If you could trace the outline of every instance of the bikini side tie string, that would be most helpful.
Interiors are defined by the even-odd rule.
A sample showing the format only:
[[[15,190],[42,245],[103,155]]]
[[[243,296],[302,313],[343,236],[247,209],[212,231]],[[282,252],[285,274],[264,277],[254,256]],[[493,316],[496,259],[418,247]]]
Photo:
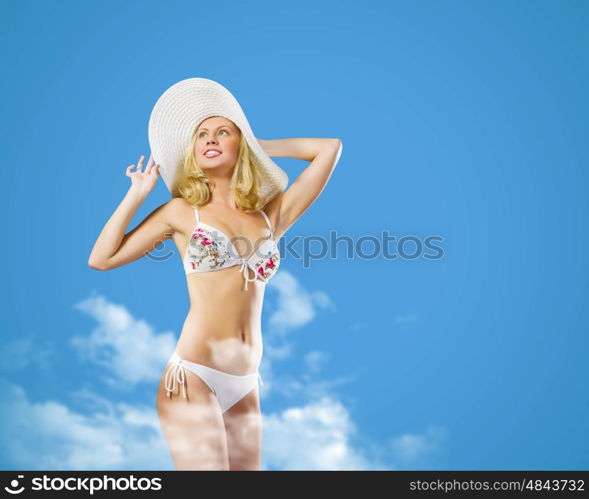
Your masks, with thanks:
[[[182,364],[182,360],[176,360],[173,365],[166,374],[165,381],[165,386],[167,394],[170,399],[172,398],[172,394],[175,390],[176,381],[177,383],[182,386],[182,392],[185,399],[187,398],[186,391],[186,380],[184,368],[181,364]]]

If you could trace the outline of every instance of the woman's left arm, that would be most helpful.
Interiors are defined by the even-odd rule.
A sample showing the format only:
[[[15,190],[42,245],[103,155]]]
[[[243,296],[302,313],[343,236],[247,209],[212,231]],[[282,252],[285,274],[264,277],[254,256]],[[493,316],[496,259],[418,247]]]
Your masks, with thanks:
[[[279,239],[309,207],[318,197],[326,185],[342,153],[342,143],[340,139],[332,138],[290,138],[286,139],[266,140],[256,139],[270,157],[290,157],[311,162],[286,191],[277,196],[265,206],[264,210],[273,222],[275,239]]]

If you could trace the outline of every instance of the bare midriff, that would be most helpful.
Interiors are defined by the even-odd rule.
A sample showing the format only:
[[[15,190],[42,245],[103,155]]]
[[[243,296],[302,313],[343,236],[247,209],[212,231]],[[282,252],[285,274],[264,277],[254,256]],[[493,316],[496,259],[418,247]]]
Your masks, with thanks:
[[[235,375],[250,374],[257,371],[261,362],[263,349],[261,319],[265,284],[258,280],[249,282],[247,291],[244,287],[244,278],[238,265],[228,268],[200,273],[186,274],[190,303],[190,308],[182,329],[176,348],[178,355],[185,360],[198,363]],[[249,270],[250,280],[254,275],[253,270]]]

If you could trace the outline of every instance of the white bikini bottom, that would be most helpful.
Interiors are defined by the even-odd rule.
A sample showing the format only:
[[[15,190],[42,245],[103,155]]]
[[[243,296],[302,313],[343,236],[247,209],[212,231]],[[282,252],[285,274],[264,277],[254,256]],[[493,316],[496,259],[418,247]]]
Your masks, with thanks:
[[[169,361],[171,364],[165,378],[165,386],[167,394],[170,398],[175,390],[176,382],[182,387],[183,396],[186,400],[186,378],[184,369],[187,369],[202,379],[212,391],[218,400],[223,413],[235,404],[257,386],[258,378],[262,386],[263,382],[259,371],[245,375],[234,375],[200,364],[188,361],[183,359],[174,351]]]

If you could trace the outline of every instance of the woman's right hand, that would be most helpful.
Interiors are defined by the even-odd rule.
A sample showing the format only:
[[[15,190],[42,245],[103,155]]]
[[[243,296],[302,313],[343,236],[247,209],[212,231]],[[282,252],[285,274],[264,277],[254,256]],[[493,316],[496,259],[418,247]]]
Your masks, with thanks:
[[[153,155],[151,155],[148,163],[144,172],[141,171],[144,159],[142,154],[137,165],[130,165],[126,171],[126,176],[130,177],[132,182],[131,189],[144,199],[153,190],[157,182],[159,171],[159,165],[153,165]],[[136,167],[135,171],[132,170]]]

